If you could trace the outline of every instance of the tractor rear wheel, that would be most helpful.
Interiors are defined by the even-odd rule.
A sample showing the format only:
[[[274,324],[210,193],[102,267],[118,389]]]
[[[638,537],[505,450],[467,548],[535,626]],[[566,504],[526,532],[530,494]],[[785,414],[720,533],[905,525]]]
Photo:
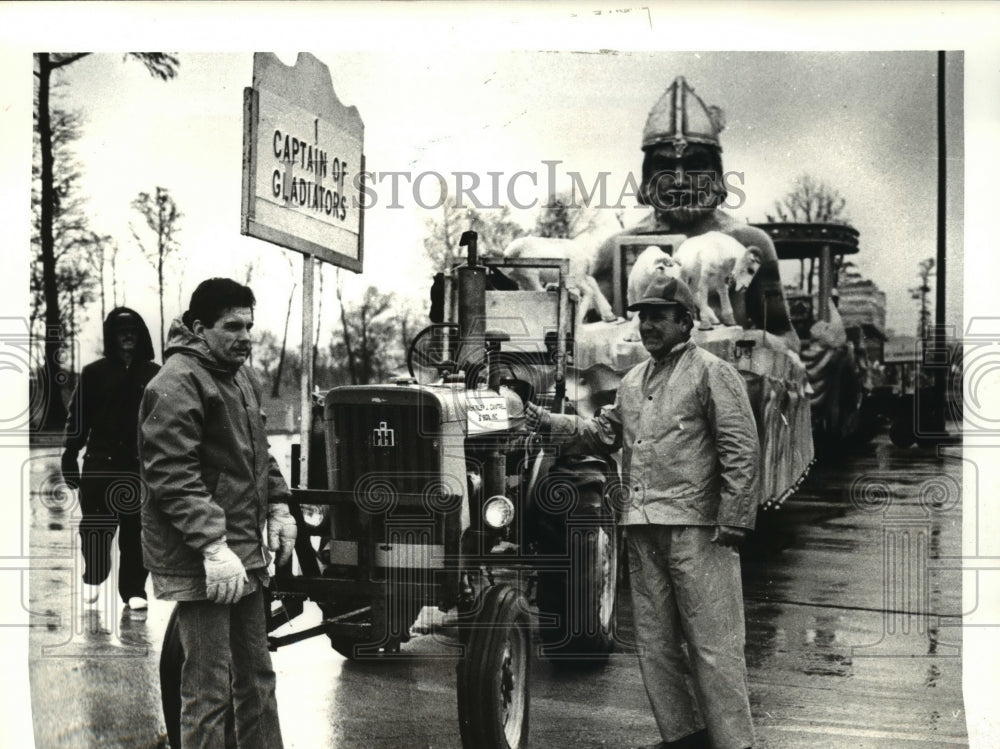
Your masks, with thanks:
[[[161,703],[170,746],[174,749],[181,749],[181,672],[184,660],[184,652],[177,622],[177,610],[176,605],[168,621],[161,649],[159,668]],[[225,715],[225,728],[228,746],[236,746],[235,729],[235,717],[231,699]]]
[[[539,623],[539,633],[544,645],[543,653],[554,661],[581,661],[590,660],[603,663],[614,648],[614,630],[617,589],[617,548],[615,527],[605,524],[596,524],[590,527],[569,527],[568,569],[557,571],[542,570],[538,574],[537,603],[539,614],[550,621]]]
[[[183,662],[183,650],[177,626],[177,614],[175,606],[167,625],[161,649],[159,669],[161,700],[165,723],[171,747],[180,747],[180,714],[181,706],[180,675]]]

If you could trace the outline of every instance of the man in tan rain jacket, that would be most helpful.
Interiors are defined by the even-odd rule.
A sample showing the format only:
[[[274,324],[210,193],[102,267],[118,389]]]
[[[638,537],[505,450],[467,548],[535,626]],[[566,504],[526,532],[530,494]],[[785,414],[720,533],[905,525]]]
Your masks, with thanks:
[[[613,406],[587,421],[571,415],[552,414],[531,403],[527,409],[529,427],[550,430],[571,452],[606,453],[622,449],[623,478],[629,491],[627,507],[622,507],[620,522],[625,525],[639,661],[646,688],[663,741],[650,747],[740,749],[753,744],[744,655],[745,630],[739,556],[735,547],[754,526],[758,495],[759,442],[743,379],[733,367],[689,340],[695,304],[691,291],[679,280],[658,274],[629,310],[638,310],[642,343],[652,357],[626,373]],[[685,676],[693,677],[694,694],[688,691]]]
[[[171,326],[163,369],[148,384],[139,410],[139,444],[142,476],[149,494],[142,508],[142,539],[145,565],[151,572],[155,597],[177,601],[176,617],[184,658],[180,676],[182,745],[185,749],[225,747],[225,719],[231,695],[239,746],[282,747],[275,694],[275,677],[267,647],[263,587],[267,585],[270,551],[277,551],[279,566],[291,556],[297,530],[286,503],[268,501],[286,499],[291,494],[268,450],[259,386],[249,367],[242,366],[249,355],[254,302],[252,290],[229,279],[208,279],[193,292],[188,312]]]

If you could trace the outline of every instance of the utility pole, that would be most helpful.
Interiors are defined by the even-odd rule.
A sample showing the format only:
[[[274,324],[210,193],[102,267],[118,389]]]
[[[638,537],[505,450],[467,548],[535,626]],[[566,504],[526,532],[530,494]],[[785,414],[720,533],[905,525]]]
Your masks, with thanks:
[[[946,52],[940,49],[937,56],[937,93],[938,97],[937,116],[938,163],[937,245],[937,258],[935,308],[935,319],[933,349],[938,360],[935,370],[934,391],[935,418],[932,427],[938,434],[945,435],[946,392],[949,373],[945,336],[946,278],[946,252],[947,236],[946,229],[947,145],[946,118]]]
[[[935,262],[934,258],[927,258],[919,263],[920,270],[919,274],[921,281],[921,285],[910,289],[911,298],[920,300],[920,308],[917,332],[917,337],[926,344],[926,339],[928,331],[930,314],[928,310],[927,297],[930,291],[929,279],[933,272]]]

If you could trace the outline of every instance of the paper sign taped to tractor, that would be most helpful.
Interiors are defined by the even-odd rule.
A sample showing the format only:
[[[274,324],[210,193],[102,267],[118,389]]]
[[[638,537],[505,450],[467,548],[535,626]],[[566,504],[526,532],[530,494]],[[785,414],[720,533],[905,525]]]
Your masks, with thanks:
[[[507,404],[505,398],[491,392],[469,391],[467,402],[468,424],[468,434],[474,434],[508,429],[509,421]]]

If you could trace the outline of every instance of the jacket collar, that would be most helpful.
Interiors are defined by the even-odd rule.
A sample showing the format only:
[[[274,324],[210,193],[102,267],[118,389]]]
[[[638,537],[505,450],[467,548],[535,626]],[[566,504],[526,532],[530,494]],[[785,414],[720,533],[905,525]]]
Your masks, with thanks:
[[[659,367],[666,363],[676,361],[686,351],[694,347],[695,343],[690,339],[677,344],[667,353],[658,359],[650,357],[654,366]]]
[[[183,354],[196,359],[207,369],[215,374],[234,377],[237,371],[220,363],[212,354],[205,340],[191,331],[179,317],[171,323],[168,335],[168,340],[164,355],[164,362],[169,357],[175,354]]]

